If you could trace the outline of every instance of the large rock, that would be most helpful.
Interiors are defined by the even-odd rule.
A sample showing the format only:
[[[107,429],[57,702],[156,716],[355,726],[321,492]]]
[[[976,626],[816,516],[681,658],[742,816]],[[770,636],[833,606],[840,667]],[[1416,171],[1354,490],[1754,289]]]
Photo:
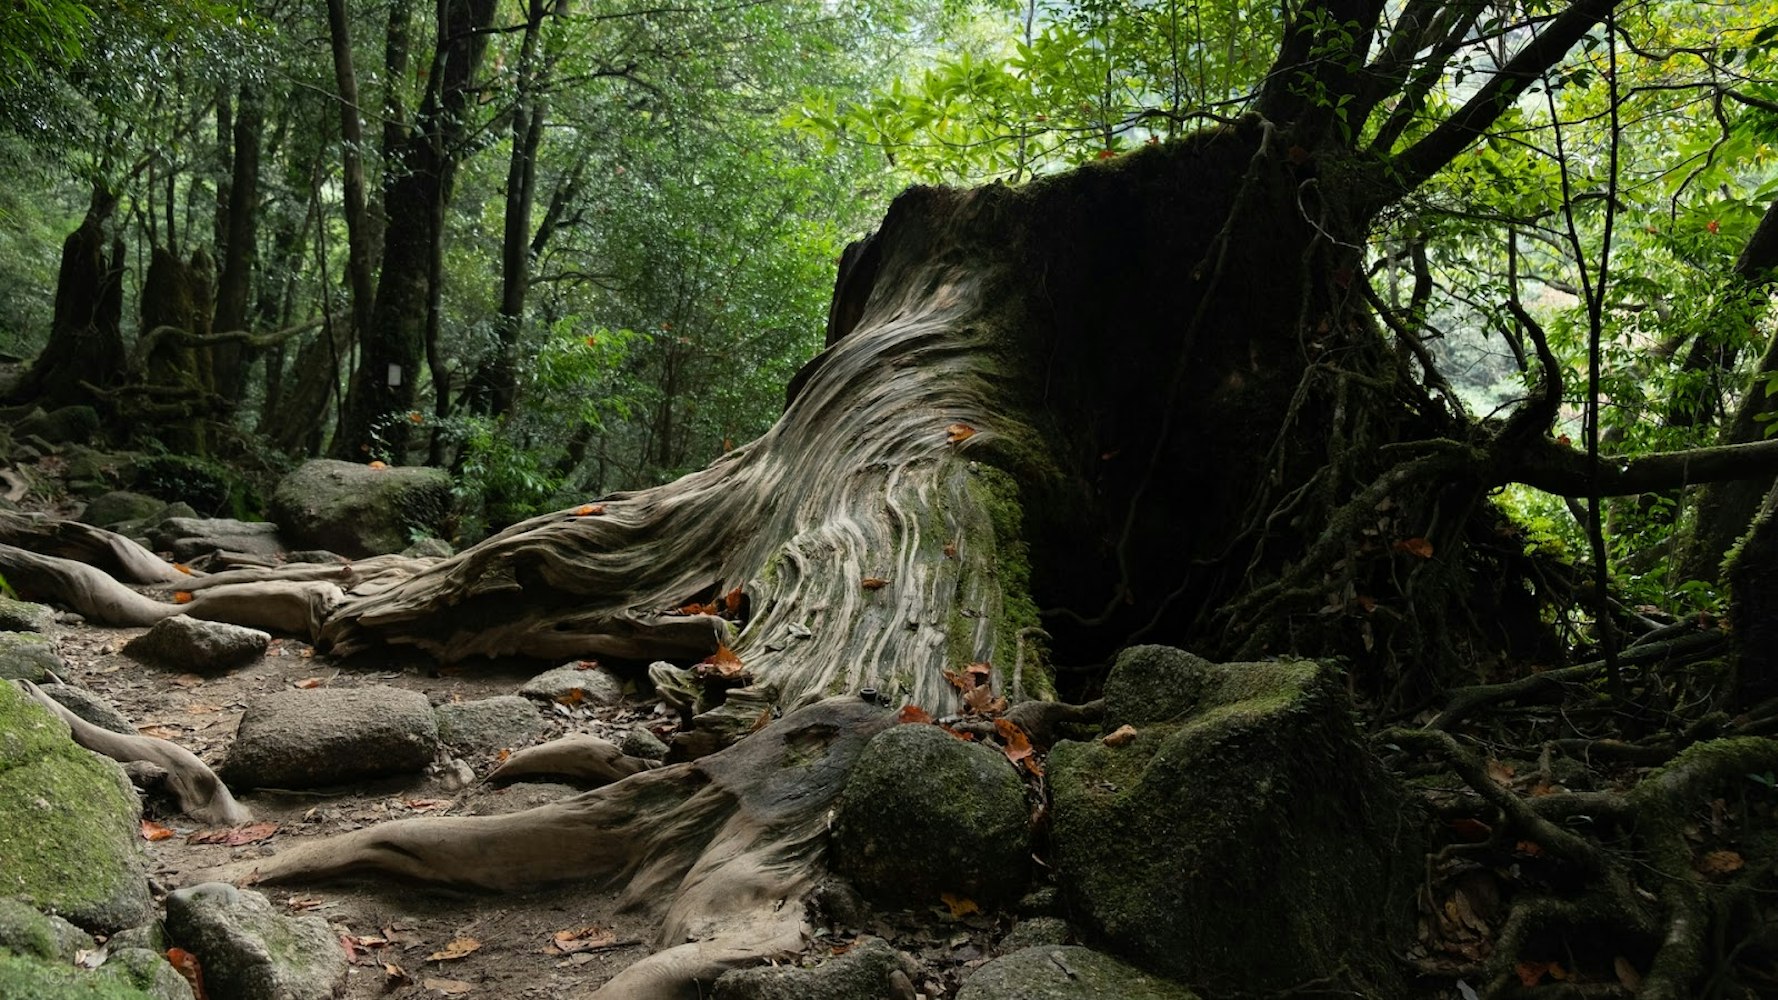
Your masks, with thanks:
[[[196,518],[168,517],[152,527],[150,538],[157,550],[170,551],[176,559],[186,562],[217,551],[243,553],[271,558],[288,548],[278,530],[278,526],[270,522],[253,522],[222,518]]]
[[[528,746],[544,734],[544,722],[535,704],[520,696],[506,695],[482,700],[443,704],[435,709],[440,739],[457,750],[488,753]]]
[[[166,501],[143,494],[126,491],[114,491],[99,496],[90,502],[80,516],[81,522],[106,528],[125,522],[139,522],[148,520],[163,511],[168,505]]]
[[[133,658],[164,667],[203,674],[220,672],[249,663],[264,655],[271,638],[267,632],[226,623],[201,620],[181,615],[160,620],[146,632],[128,642],[122,651]]]
[[[298,547],[322,548],[350,558],[399,553],[420,536],[444,534],[453,502],[450,476],[442,470],[424,467],[380,468],[332,460],[308,461],[281,480],[272,497],[271,516]]]
[[[1078,946],[1039,946],[1022,949],[985,964],[967,980],[957,994],[957,1000],[1167,1000],[1197,1000],[1197,994],[1184,987],[1153,976],[1106,955]]]
[[[0,631],[47,633],[54,620],[54,610],[45,605],[0,596]]]
[[[423,693],[383,686],[348,689],[289,690],[262,695],[249,700],[221,775],[232,788],[305,788],[339,784],[358,779],[419,772],[432,762],[440,742],[433,709]]]
[[[1411,930],[1413,888],[1422,870],[1421,819],[1394,780],[1369,755],[1350,720],[1350,707],[1330,670],[1308,660],[1217,665],[1175,650],[1141,646],[1123,653],[1106,684],[1107,729],[1136,726],[1135,740],[1118,746],[1063,741],[1050,751],[1053,858],[1074,916],[1109,949],[1149,969],[1213,993],[1236,989],[1263,993],[1321,980],[1361,995],[1386,997],[1402,993],[1391,951]]]
[[[722,975],[715,983],[714,1000],[912,1000],[916,997],[912,981],[918,967],[878,937],[862,938],[843,954],[808,968],[783,965],[733,970]]]
[[[141,923],[151,914],[149,887],[137,846],[140,805],[119,766],[72,743],[67,725],[32,702],[11,683],[0,683],[0,884],[5,893],[92,930],[107,932]]]
[[[66,672],[66,666],[55,650],[53,643],[43,635],[32,632],[0,632],[0,680],[26,680],[42,683],[51,672],[58,674]]]
[[[335,935],[323,919],[313,915],[289,916],[277,912],[264,895],[223,883],[206,883],[171,892],[166,901],[166,929],[171,941],[197,956],[203,969],[208,994],[230,1000],[330,1000],[343,988],[349,962]]]
[[[14,436],[20,439],[35,435],[52,444],[81,443],[90,439],[100,430],[100,420],[93,407],[82,405],[69,405],[49,411],[37,410],[19,420],[13,427]]]
[[[910,724],[892,727],[874,737],[849,775],[835,811],[833,857],[835,869],[871,898],[890,903],[932,905],[946,892],[988,904],[1017,898],[1026,885],[1029,851],[1028,812],[1022,780],[1003,754],[980,744],[962,741],[934,725]]]

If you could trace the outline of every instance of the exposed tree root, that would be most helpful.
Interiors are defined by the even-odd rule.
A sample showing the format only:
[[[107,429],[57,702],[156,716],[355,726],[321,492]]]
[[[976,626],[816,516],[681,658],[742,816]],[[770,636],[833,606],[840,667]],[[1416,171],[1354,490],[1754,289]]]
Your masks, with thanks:
[[[20,595],[30,599],[62,604],[77,611],[95,624],[132,627],[149,626],[162,619],[183,613],[183,606],[155,601],[132,590],[101,570],[71,559],[42,555],[9,545],[0,544],[0,573]],[[168,572],[181,576],[168,565]]]
[[[179,609],[195,618],[218,621],[284,634],[303,636],[311,642],[317,637],[328,614],[345,599],[339,586],[324,581],[270,580],[256,583],[240,583],[214,587],[195,593],[193,601]]]
[[[59,557],[87,564],[127,583],[150,584],[174,583],[190,578],[129,538],[110,531],[75,521],[52,518],[45,515],[0,511],[0,544],[22,547],[43,555]]]
[[[695,996],[727,967],[800,951],[805,917],[802,899],[824,872],[828,812],[856,758],[871,737],[894,722],[892,713],[854,697],[823,701],[789,715],[728,749],[696,761],[641,771],[610,785],[544,806],[504,816],[407,819],[286,848],[270,858],[230,866],[225,875],[234,879],[290,881],[372,872],[493,890],[515,889],[574,879],[624,879],[623,905],[656,914],[662,922],[654,953],[609,982],[595,996],[649,1000]]]
[[[523,777],[539,775],[569,776],[591,785],[603,785],[618,781],[633,774],[661,766],[658,761],[626,755],[617,745],[601,738],[585,734],[571,734],[547,743],[521,749],[513,753],[484,779],[490,783],[507,783]]]
[[[1553,941],[1601,933],[1621,942],[1619,956],[1641,943],[1653,953],[1634,965],[1646,968],[1636,995],[1647,1000],[1678,1000],[1699,995],[1700,982],[1714,964],[1709,951],[1713,934],[1722,934],[1726,901],[1751,891],[1771,873],[1773,859],[1725,882],[1722,878],[1743,863],[1738,854],[1732,866],[1716,869],[1717,881],[1700,872],[1700,861],[1685,831],[1696,811],[1745,782],[1748,775],[1778,770],[1778,741],[1749,737],[1715,740],[1690,747],[1627,792],[1561,793],[1523,799],[1489,774],[1482,760],[1443,731],[1393,729],[1379,733],[1377,739],[1412,751],[1433,753],[1498,813],[1491,843],[1498,847],[1531,841],[1539,852],[1573,866],[1584,877],[1569,890],[1527,892],[1515,899],[1495,938],[1485,994],[1494,998],[1522,994],[1523,961]]]
[[[251,812],[235,800],[225,785],[204,762],[190,752],[172,742],[140,735],[122,734],[91,724],[63,706],[30,681],[17,681],[26,694],[68,724],[74,741],[87,749],[122,763],[143,761],[166,771],[168,789],[178,801],[181,811],[202,823],[221,826],[233,826],[251,821]]]

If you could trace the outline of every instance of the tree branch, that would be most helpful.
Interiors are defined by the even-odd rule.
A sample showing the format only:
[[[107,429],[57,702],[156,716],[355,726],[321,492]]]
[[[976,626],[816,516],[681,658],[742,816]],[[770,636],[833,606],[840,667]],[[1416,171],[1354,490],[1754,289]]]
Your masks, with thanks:
[[[1391,201],[1418,186],[1485,134],[1485,130],[1543,73],[1556,64],[1616,7],[1616,0],[1577,0],[1502,67],[1459,110],[1420,141],[1384,163],[1388,181],[1378,186],[1374,196],[1380,204]]]
[[[1778,474],[1778,438],[1756,442],[1698,448],[1686,451],[1657,453],[1631,458],[1601,456],[1598,471],[1600,495],[1619,496],[1675,489],[1703,483],[1768,479]],[[1556,495],[1579,496],[1587,494],[1589,465],[1587,455],[1543,436],[1522,442],[1509,455],[1501,456],[1500,481],[1521,483]]]

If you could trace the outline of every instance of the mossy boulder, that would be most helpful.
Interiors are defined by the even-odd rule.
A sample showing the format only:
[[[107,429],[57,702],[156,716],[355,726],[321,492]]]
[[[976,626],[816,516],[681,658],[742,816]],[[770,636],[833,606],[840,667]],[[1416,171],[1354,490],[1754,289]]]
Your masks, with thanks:
[[[136,461],[133,490],[170,503],[179,502],[187,504],[204,516],[249,519],[258,513],[262,501],[251,485],[233,469],[213,460],[186,455],[160,454],[143,457]]]
[[[70,405],[47,411],[37,410],[19,420],[12,430],[17,438],[36,436],[52,444],[79,443],[87,441],[97,434],[101,425],[97,412],[92,406]]]
[[[231,1000],[330,1000],[339,993],[348,971],[348,959],[327,923],[315,915],[289,916],[278,911],[264,895],[223,883],[205,883],[174,891],[166,899],[166,931],[174,943],[199,957],[210,995]]]
[[[0,596],[0,632],[27,632],[40,633],[47,632],[54,621],[54,610],[45,605]]]
[[[108,932],[142,923],[152,913],[148,883],[137,848],[140,806],[120,767],[73,744],[66,724],[27,699],[14,685],[0,682],[0,883],[7,893],[91,930]]]
[[[0,898],[0,996],[49,1000],[60,998],[111,998],[115,1000],[191,1000],[193,994],[184,979],[156,952],[126,944],[123,933],[110,940],[110,957],[102,967],[90,971],[74,966],[80,952],[97,948],[94,938],[61,918],[43,914],[15,899]]]
[[[453,503],[450,477],[442,470],[423,467],[382,468],[331,460],[312,460],[281,479],[272,497],[271,516],[295,547],[324,549],[351,558],[400,553],[419,536],[444,536]]]
[[[36,632],[0,632],[0,681],[15,680],[44,681],[49,673],[65,671],[65,666],[50,639]]]
[[[869,898],[890,904],[935,905],[946,892],[988,904],[1017,899],[1026,887],[1029,852],[1028,812],[1022,779],[1002,754],[983,745],[962,741],[934,725],[910,724],[892,727],[874,737],[847,779],[836,810],[832,856],[836,869]]]
[[[127,491],[112,491],[97,497],[88,503],[79,520],[85,523],[108,528],[127,522],[144,522],[158,514],[168,506],[166,501],[148,495]]]
[[[1123,653],[1106,684],[1107,728],[1134,725],[1137,737],[1121,746],[1063,741],[1051,751],[1053,857],[1071,910],[1095,939],[1138,965],[1212,993],[1278,991],[1309,981],[1328,980],[1362,995],[1387,997],[1402,993],[1390,952],[1411,932],[1413,888],[1423,860],[1420,817],[1394,779],[1370,756],[1351,721],[1349,705],[1331,670],[1311,661],[1214,664],[1178,651],[1142,646]]]
[[[1183,986],[1160,979],[1109,956],[1078,946],[1031,946],[986,963],[967,980],[957,994],[957,1000],[1141,1000],[1198,1000],[1197,995]]]

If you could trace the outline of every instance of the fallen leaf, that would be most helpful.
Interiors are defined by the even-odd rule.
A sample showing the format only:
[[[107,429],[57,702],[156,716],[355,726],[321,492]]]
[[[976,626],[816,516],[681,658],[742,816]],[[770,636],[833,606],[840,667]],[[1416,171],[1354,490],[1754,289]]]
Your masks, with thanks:
[[[899,712],[897,718],[899,724],[931,724],[933,720],[932,716],[922,708],[916,705],[910,704],[903,707]]]
[[[1484,841],[1492,837],[1492,829],[1488,824],[1473,818],[1463,817],[1448,821],[1446,826],[1461,838],[1467,841],[1476,842]]]
[[[174,837],[175,833],[172,829],[161,824],[148,820],[142,820],[140,824],[140,830],[142,838],[147,841],[156,842]]]
[[[945,545],[943,551],[946,558],[951,559],[956,559],[958,550],[955,542],[950,542]]]
[[[1138,734],[1136,729],[1128,723],[1103,737],[1101,741],[1104,746],[1115,748],[1127,745],[1135,740]]]
[[[181,732],[172,727],[162,724],[152,724],[137,727],[138,732],[143,735],[162,740],[173,740],[181,736]]]
[[[950,911],[950,915],[954,920],[970,914],[976,914],[981,912],[979,905],[970,898],[954,894],[950,892],[941,892],[941,899]]]
[[[724,596],[723,601],[725,613],[731,615],[739,613],[744,597],[742,587],[735,587]]]
[[[890,581],[886,579],[877,577],[866,577],[861,582],[862,588],[866,590],[877,590],[887,586]]]
[[[571,707],[581,703],[586,697],[585,689],[576,687],[556,695],[551,699],[557,703]]]
[[[321,677],[310,677],[294,682],[293,687],[300,689],[314,689],[323,686],[325,682]]]
[[[1632,994],[1639,992],[1642,984],[1642,976],[1629,960],[1620,955],[1614,959],[1614,971],[1621,985]]]
[[[1546,974],[1559,979],[1567,977],[1564,971],[1561,975],[1555,975],[1560,968],[1559,963],[1544,961],[1521,961],[1515,967],[1515,971],[1524,987],[1532,987],[1538,985]]]
[[[425,989],[432,990],[447,996],[454,996],[466,994],[474,988],[470,982],[438,978],[427,978],[422,981],[422,985]]]
[[[1745,861],[1737,852],[1728,850],[1717,850],[1705,854],[1698,864],[1698,870],[1704,874],[1719,875],[1731,873],[1744,867]]]
[[[991,664],[984,662],[976,662],[971,664],[966,668],[966,672],[979,678],[986,678],[990,676],[992,672]]]
[[[394,963],[383,963],[383,971],[387,980],[384,985],[385,993],[411,982],[411,978],[408,972],[399,965]]]
[[[191,591],[175,591],[173,595],[174,604],[184,604],[192,602],[194,597]]]
[[[1004,712],[1008,707],[1006,699],[995,695],[991,687],[984,684],[970,688],[964,695],[964,702],[968,712],[983,716],[993,716]]]
[[[958,422],[950,425],[946,428],[946,439],[948,443],[955,444],[960,443],[975,435],[978,431],[974,427],[965,423]]]
[[[1515,774],[1514,768],[1510,765],[1491,758],[1486,761],[1486,769],[1489,776],[1496,783],[1503,786],[1510,786]]]
[[[583,659],[575,662],[574,669],[583,671],[598,669],[600,665],[597,660]]]
[[[1537,857],[1541,856],[1545,853],[1541,846],[1534,841],[1530,840],[1519,840],[1515,845],[1515,852],[1532,857]]]
[[[202,966],[197,956],[181,948],[174,947],[168,949],[164,954],[168,962],[188,983],[196,1000],[206,1000],[207,995],[203,983]]]
[[[1415,537],[1396,541],[1393,546],[1396,551],[1407,553],[1423,559],[1429,559],[1433,557],[1434,550],[1431,542],[1423,537]]]
[[[568,954],[608,947],[617,942],[615,935],[612,931],[593,925],[576,929],[566,929],[555,932],[552,936],[552,944],[561,953]]]
[[[674,613],[684,615],[715,615],[719,612],[715,603],[702,604],[693,602],[676,609]]]
[[[452,800],[435,798],[402,799],[404,806],[411,810],[421,812],[432,812],[450,806]]]
[[[727,645],[719,645],[718,650],[700,663],[711,668],[711,672],[724,679],[739,679],[746,672],[742,661]]]
[[[603,515],[606,507],[602,504],[583,504],[572,511],[573,515],[578,517]]]
[[[496,762],[503,763],[511,756],[513,752],[511,748],[503,748],[496,753]]]
[[[305,912],[322,908],[328,904],[323,897],[303,896],[292,896],[285,901],[285,906],[294,912]]]
[[[192,575],[192,571],[186,564],[176,562],[171,565],[177,571],[186,575]]]
[[[205,679],[200,675],[188,673],[175,676],[169,680],[173,685],[183,688],[191,688],[200,687],[205,684]]]
[[[1035,750],[1026,734],[1018,725],[1006,719],[995,719],[995,728],[1005,744],[1003,751],[1009,760],[1017,766],[1022,766],[1033,775],[1041,777],[1043,772],[1035,757]]]
[[[279,831],[279,823],[267,821],[234,828],[223,828],[199,831],[192,834],[186,839],[188,844],[220,844],[233,847],[262,842],[269,839]]]
[[[387,466],[385,462],[378,460],[374,460],[367,464],[369,468],[373,470],[383,470],[387,468]]]
[[[447,961],[461,959],[481,948],[481,942],[477,939],[465,937],[459,937],[449,942],[443,949],[430,953],[427,957],[427,961]]]

